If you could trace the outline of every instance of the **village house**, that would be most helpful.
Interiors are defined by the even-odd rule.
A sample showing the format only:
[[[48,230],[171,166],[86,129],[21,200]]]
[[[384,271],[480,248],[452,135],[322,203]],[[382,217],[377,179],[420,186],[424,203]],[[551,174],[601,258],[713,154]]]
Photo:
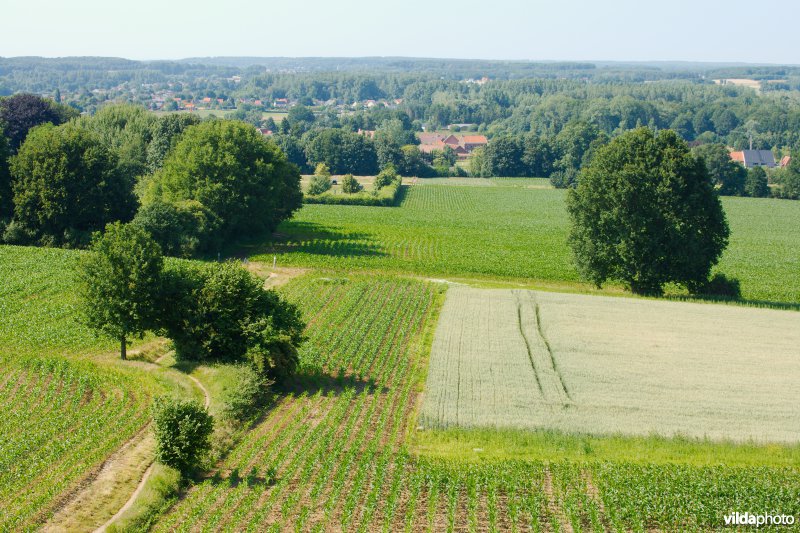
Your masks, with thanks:
[[[473,150],[488,144],[488,139],[482,135],[457,135],[453,134],[445,135],[424,132],[417,134],[420,142],[419,150],[423,153],[429,154],[434,151],[446,149],[444,147],[449,147],[454,150],[457,156],[462,159],[469,157]]]
[[[741,164],[749,169],[758,166],[769,168],[775,168],[777,165],[772,151],[768,150],[744,150],[740,151],[729,152],[732,160]]]

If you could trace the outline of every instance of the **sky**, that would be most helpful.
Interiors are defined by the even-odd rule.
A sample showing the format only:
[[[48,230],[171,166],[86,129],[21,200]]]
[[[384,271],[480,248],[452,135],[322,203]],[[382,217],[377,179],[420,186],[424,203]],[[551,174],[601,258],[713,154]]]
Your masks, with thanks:
[[[213,56],[324,57],[381,56],[532,60],[701,61],[800,64],[800,32],[795,30],[800,8],[798,0],[676,0],[655,2],[651,0],[459,0],[411,0],[387,2],[380,0],[227,0],[220,2],[173,0],[138,0],[129,3],[104,0],[2,0],[0,23],[0,57],[32,55],[54,57],[89,55],[122,57],[132,59],[172,59]]]

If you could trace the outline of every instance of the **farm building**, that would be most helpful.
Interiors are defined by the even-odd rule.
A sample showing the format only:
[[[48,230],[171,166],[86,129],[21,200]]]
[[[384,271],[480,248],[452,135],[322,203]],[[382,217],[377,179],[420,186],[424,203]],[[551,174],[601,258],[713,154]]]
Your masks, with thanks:
[[[758,166],[770,168],[775,168],[777,165],[772,151],[768,150],[745,150],[741,151],[736,151],[729,153],[732,160],[744,165],[747,168],[752,168]]]
[[[459,158],[467,158],[474,149],[488,144],[488,139],[482,135],[456,135],[452,134],[446,135],[442,135],[434,133],[419,133],[420,144],[419,148],[422,153],[430,153],[435,150],[442,150],[448,146],[455,151]]]
[[[783,168],[787,167],[790,163],[792,158],[790,157],[792,156],[783,156],[781,160],[780,159],[779,167]]]

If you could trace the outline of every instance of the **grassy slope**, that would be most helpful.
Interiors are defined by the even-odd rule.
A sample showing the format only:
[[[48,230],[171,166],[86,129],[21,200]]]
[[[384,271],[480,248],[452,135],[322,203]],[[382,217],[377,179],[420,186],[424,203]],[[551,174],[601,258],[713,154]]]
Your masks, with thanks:
[[[281,225],[279,241],[249,250],[257,257],[271,261],[273,253],[278,253],[278,264],[353,269],[371,269],[439,276],[536,281],[542,286],[588,290],[589,286],[579,282],[566,242],[568,221],[564,206],[564,191],[501,186],[508,180],[485,180],[502,185],[482,187],[422,185],[409,187],[403,204],[396,208],[312,205],[304,207],[295,218]],[[800,255],[795,252],[800,246],[800,234],[794,230],[800,217],[800,202],[770,199],[723,198],[732,231],[731,242],[716,270],[740,279],[746,300],[800,303]]]

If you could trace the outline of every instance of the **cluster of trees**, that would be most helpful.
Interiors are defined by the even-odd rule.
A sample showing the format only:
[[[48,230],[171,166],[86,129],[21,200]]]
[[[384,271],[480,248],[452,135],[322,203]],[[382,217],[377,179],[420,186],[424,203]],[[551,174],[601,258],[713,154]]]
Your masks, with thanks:
[[[574,185],[579,169],[589,161],[597,148],[608,142],[608,136],[591,123],[577,121],[569,124],[556,135],[551,137],[529,134],[522,136],[506,136],[494,138],[486,147],[477,149],[470,160],[470,174],[474,176],[535,177],[549,177],[556,187],[566,187]]]
[[[70,246],[87,246],[92,233],[115,221],[131,221],[151,234],[167,254],[185,256],[216,251],[222,242],[269,232],[301,206],[300,174],[275,144],[264,140],[258,130],[242,122],[215,120],[201,122],[195,115],[171,114],[158,117],[138,106],[118,105],[105,107],[93,116],[76,117],[68,108],[36,96],[22,94],[0,99],[0,114],[4,135],[0,137],[0,237],[7,243]]]
[[[96,233],[89,253],[83,257],[79,271],[86,319],[90,326],[109,337],[119,340],[121,358],[126,359],[126,347],[131,338],[152,331],[172,339],[177,358],[198,361],[248,361],[260,375],[274,381],[285,380],[294,373],[299,363],[298,349],[303,340],[304,324],[298,309],[275,292],[263,289],[263,282],[236,262],[212,263],[165,262],[159,245],[139,225],[116,222],[108,225],[103,233]]]

